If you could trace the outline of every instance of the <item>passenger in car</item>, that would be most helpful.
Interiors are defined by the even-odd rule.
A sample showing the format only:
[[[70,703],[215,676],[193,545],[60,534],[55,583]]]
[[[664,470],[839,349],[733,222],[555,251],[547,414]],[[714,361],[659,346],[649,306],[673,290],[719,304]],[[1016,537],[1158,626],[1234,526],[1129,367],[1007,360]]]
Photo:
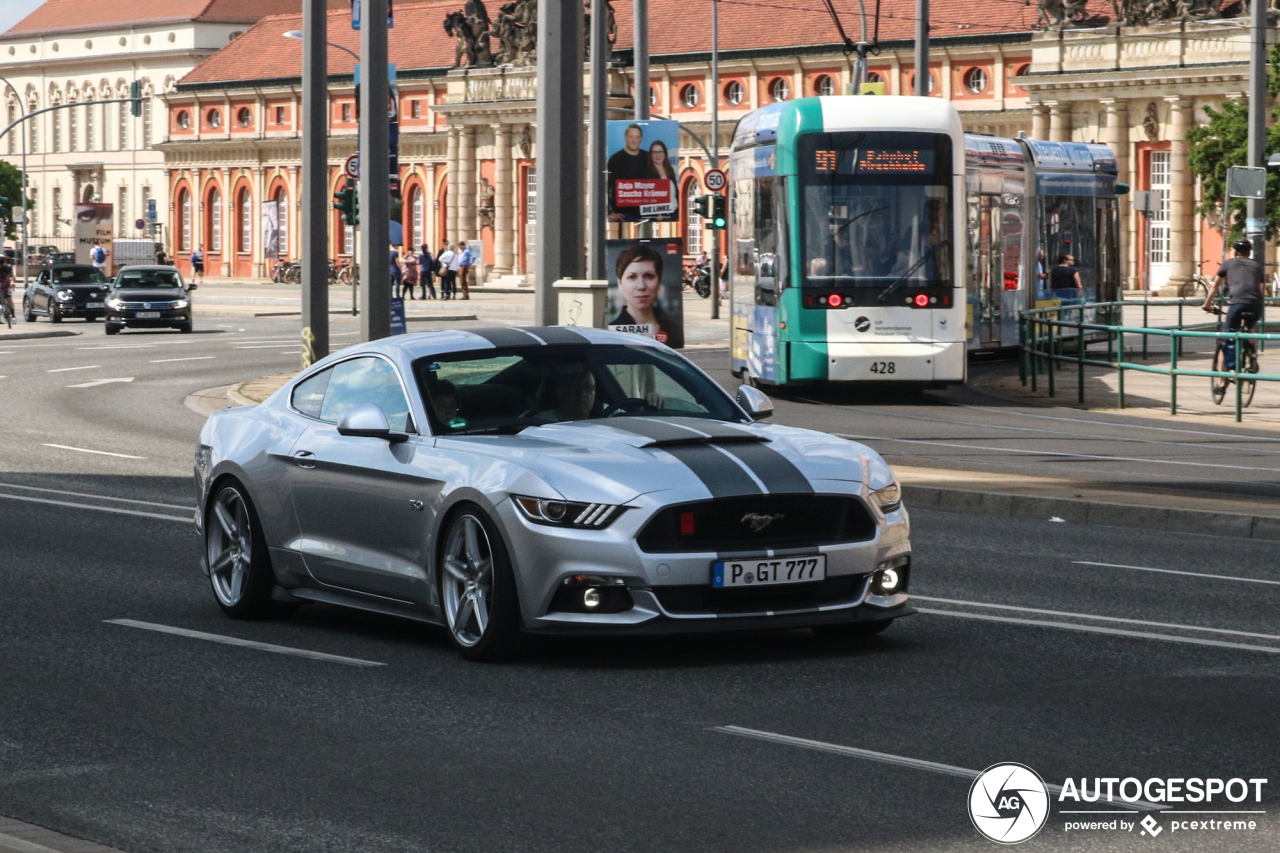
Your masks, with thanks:
[[[443,425],[449,426],[452,420],[459,417],[459,406],[457,390],[453,383],[447,380],[438,380],[433,386],[431,393],[431,401],[435,415]]]

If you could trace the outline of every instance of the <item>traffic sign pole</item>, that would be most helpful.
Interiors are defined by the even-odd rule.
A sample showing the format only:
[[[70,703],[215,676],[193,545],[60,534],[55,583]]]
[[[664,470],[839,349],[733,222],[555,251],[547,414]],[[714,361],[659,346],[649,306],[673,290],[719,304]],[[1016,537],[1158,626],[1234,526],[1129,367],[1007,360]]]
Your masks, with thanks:
[[[302,147],[302,226],[301,230],[302,290],[302,366],[306,367],[329,354],[328,245],[328,226],[329,214],[327,113],[328,109],[327,35],[328,12],[325,0],[304,0]]]

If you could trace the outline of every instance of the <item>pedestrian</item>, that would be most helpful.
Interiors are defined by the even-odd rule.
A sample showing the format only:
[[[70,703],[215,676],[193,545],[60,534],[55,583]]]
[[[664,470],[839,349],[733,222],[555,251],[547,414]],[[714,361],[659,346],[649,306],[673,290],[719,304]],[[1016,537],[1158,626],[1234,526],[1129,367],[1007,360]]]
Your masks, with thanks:
[[[91,261],[94,268],[102,272],[105,278],[106,271],[107,254],[105,248],[100,244],[96,244],[92,249],[90,255]]]
[[[419,261],[416,253],[410,250],[406,250],[401,261],[403,272],[404,293],[405,299],[414,299],[414,289],[419,279]]]
[[[389,249],[389,268],[392,286],[393,298],[401,298],[401,290],[402,282],[399,252],[395,246],[391,245]]]
[[[163,247],[159,247],[156,251],[155,256],[156,265],[165,266],[169,265],[166,253]]]
[[[471,250],[466,240],[460,243],[461,254],[459,260],[459,267],[458,280],[461,284],[462,290],[462,299],[469,300],[469,294],[470,276],[475,263],[477,259]]]
[[[1061,253],[1058,259],[1058,264],[1051,270],[1050,281],[1054,294],[1058,298],[1071,295],[1061,292],[1073,290],[1083,291],[1083,287],[1078,270],[1074,265],[1075,259],[1071,253]]]
[[[192,269],[192,283],[198,283],[204,272],[204,257],[202,249],[202,245],[199,245],[192,253],[190,257],[190,261]]]
[[[441,298],[448,300],[455,299],[456,283],[461,256],[456,250],[454,244],[449,243],[439,259],[442,269]]]
[[[435,300],[437,296],[433,281],[434,273],[435,257],[430,253],[427,243],[422,243],[418,257],[420,279],[422,286],[422,298],[427,300],[430,291],[430,299]]]

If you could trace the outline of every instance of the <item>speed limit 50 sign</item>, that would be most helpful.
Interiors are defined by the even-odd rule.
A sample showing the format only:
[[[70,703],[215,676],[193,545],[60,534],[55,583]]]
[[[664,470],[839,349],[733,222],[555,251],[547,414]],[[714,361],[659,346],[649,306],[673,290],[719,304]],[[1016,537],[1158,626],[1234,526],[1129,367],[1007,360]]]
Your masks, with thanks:
[[[712,169],[707,172],[704,177],[704,185],[709,191],[718,192],[724,188],[727,182],[727,178],[724,172],[718,169]]]

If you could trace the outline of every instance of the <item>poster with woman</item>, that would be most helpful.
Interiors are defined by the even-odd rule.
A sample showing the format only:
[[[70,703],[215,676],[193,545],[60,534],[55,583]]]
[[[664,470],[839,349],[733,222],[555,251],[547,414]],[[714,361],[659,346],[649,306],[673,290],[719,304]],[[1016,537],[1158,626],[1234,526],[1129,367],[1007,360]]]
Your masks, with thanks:
[[[679,123],[671,120],[616,121],[609,121],[607,130],[609,214],[610,221],[638,221],[642,219],[671,219],[676,215],[678,201],[675,166],[679,156]]]
[[[649,336],[675,349],[684,347],[682,275],[683,240],[679,238],[645,240],[625,239],[607,241],[606,252],[609,278],[607,324],[609,329]]]

